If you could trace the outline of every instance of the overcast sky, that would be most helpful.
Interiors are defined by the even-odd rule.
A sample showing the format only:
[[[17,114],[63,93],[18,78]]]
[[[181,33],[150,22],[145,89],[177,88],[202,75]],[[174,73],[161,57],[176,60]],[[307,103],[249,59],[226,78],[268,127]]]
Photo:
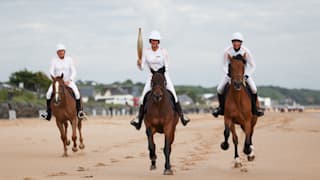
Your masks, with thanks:
[[[0,0],[0,20],[1,24],[0,33],[0,81],[7,81],[9,76],[12,72],[26,68],[33,71],[43,71],[47,73],[51,58],[55,56],[55,48],[57,43],[64,43],[67,47],[67,53],[75,59],[78,72],[77,79],[90,80],[107,83],[124,80],[129,78],[135,81],[145,81],[146,72],[140,72],[136,66],[136,45],[138,28],[142,26],[145,47],[149,46],[146,39],[150,31],[159,29],[163,38],[161,46],[168,49],[170,61],[170,75],[175,84],[182,84],[212,86],[217,85],[223,75],[221,69],[221,61],[223,50],[230,45],[230,39],[233,32],[243,32],[245,39],[244,45],[251,50],[256,61],[257,67],[254,77],[257,85],[274,85],[292,88],[303,88],[320,89],[320,57],[319,53],[320,31],[320,0],[261,0],[257,1],[249,0],[220,1],[210,0],[128,0],[108,1],[90,0],[76,1],[56,0],[52,1],[38,0]]]

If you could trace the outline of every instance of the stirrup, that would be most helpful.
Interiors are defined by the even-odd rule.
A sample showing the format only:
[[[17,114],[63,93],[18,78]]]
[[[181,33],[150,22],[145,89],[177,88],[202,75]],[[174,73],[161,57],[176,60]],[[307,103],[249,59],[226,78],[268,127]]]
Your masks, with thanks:
[[[132,120],[131,119],[130,124],[136,128],[138,130],[140,130],[142,125],[142,122],[140,125],[139,120],[140,119],[136,118]],[[138,119],[138,122],[134,120]]]
[[[183,125],[184,126],[186,126],[190,121],[191,120],[187,117],[183,115],[182,116],[181,118],[180,118]]]
[[[224,115],[223,111],[221,107],[219,107],[215,109],[214,110],[212,113],[213,116],[217,118],[219,115]]]
[[[87,119],[87,117],[85,113],[83,112],[85,111],[80,110],[77,115],[79,119],[80,120]]]
[[[262,109],[257,109],[255,114],[259,117],[264,116],[264,111],[260,110]]]
[[[49,114],[47,112],[43,112],[45,113],[40,114],[41,119],[45,120],[50,121],[51,117],[50,119],[48,118]]]

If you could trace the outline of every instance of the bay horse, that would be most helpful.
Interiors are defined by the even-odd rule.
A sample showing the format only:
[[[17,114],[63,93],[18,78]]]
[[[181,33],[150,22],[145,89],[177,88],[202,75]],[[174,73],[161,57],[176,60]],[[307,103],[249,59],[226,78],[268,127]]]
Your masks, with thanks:
[[[253,150],[252,138],[254,130],[258,117],[252,113],[251,98],[249,93],[246,88],[245,75],[244,77],[245,69],[245,58],[237,58],[229,56],[230,61],[229,68],[229,73],[231,77],[231,82],[228,90],[226,96],[225,104],[224,121],[225,126],[224,135],[225,140],[221,143],[221,148],[226,151],[229,147],[228,140],[231,130],[235,151],[234,155],[235,161],[235,167],[241,167],[242,165],[239,157],[238,150],[238,137],[236,133],[235,125],[239,125],[245,134],[245,139],[244,148],[243,152],[246,154],[249,161],[253,161],[255,157]]]
[[[80,138],[80,143],[79,148],[84,150],[85,146],[83,143],[82,130],[81,132],[82,126],[82,120],[78,120],[76,106],[75,98],[73,97],[71,88],[67,87],[64,82],[63,77],[63,73],[61,76],[55,77],[51,76],[53,83],[53,97],[51,101],[51,106],[52,112],[56,119],[56,124],[59,129],[64,149],[63,157],[68,157],[67,150],[67,146],[71,144],[67,137],[68,121],[71,123],[72,131],[72,137],[73,143],[72,152],[78,152],[77,143],[77,127],[79,132]]]
[[[146,129],[146,134],[148,139],[148,143],[149,155],[151,161],[151,165],[150,170],[156,170],[156,146],[154,142],[154,134],[157,133],[164,134],[165,138],[165,142],[163,151],[165,156],[165,166],[164,175],[173,175],[173,172],[171,168],[170,157],[171,151],[171,147],[174,140],[175,134],[176,126],[179,120],[178,114],[174,108],[174,102],[173,97],[170,92],[166,88],[166,80],[164,74],[165,70],[162,67],[160,70],[156,71],[151,70],[152,74],[153,74],[151,82],[151,91],[147,94],[146,98],[146,109],[144,121]]]

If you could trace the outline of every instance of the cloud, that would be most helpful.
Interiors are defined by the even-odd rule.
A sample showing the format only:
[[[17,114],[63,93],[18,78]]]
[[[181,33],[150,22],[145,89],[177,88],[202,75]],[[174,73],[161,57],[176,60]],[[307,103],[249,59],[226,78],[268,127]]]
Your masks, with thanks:
[[[4,70],[0,74],[0,81],[6,81],[11,72],[24,68],[47,71],[50,59],[55,55],[55,45],[59,42],[65,43],[68,48],[68,53],[77,59],[78,78],[108,82],[130,78],[136,81],[145,81],[145,73],[140,73],[136,67],[136,41],[138,27],[142,27],[143,31],[145,46],[148,46],[147,39],[148,34],[151,30],[158,29],[162,34],[161,46],[168,49],[170,57],[170,73],[174,82],[178,84],[198,84],[208,86],[213,86],[217,84],[222,76],[220,68],[222,51],[230,44],[230,35],[237,30],[245,35],[245,44],[253,52],[258,66],[254,77],[258,85],[266,84],[283,85],[289,87],[303,87],[320,89],[320,84],[312,83],[318,81],[313,74],[320,64],[316,58],[318,54],[314,47],[317,47],[317,40],[320,39],[319,30],[320,4],[317,0],[295,1],[284,0],[280,1],[273,0],[249,1],[213,1],[179,0],[175,1],[165,0],[142,0],[102,1],[98,0],[86,1],[33,1],[9,0],[0,2],[0,20],[4,25],[0,30],[0,37],[2,41],[0,45],[1,54],[0,59]],[[292,76],[296,77],[293,82]]]

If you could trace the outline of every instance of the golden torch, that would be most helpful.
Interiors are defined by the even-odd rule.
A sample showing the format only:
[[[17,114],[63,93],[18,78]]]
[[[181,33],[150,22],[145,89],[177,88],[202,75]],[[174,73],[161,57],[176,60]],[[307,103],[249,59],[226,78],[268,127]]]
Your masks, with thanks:
[[[143,47],[143,43],[142,36],[141,28],[139,28],[138,36],[137,45],[137,49],[138,61],[141,62],[142,60]]]

